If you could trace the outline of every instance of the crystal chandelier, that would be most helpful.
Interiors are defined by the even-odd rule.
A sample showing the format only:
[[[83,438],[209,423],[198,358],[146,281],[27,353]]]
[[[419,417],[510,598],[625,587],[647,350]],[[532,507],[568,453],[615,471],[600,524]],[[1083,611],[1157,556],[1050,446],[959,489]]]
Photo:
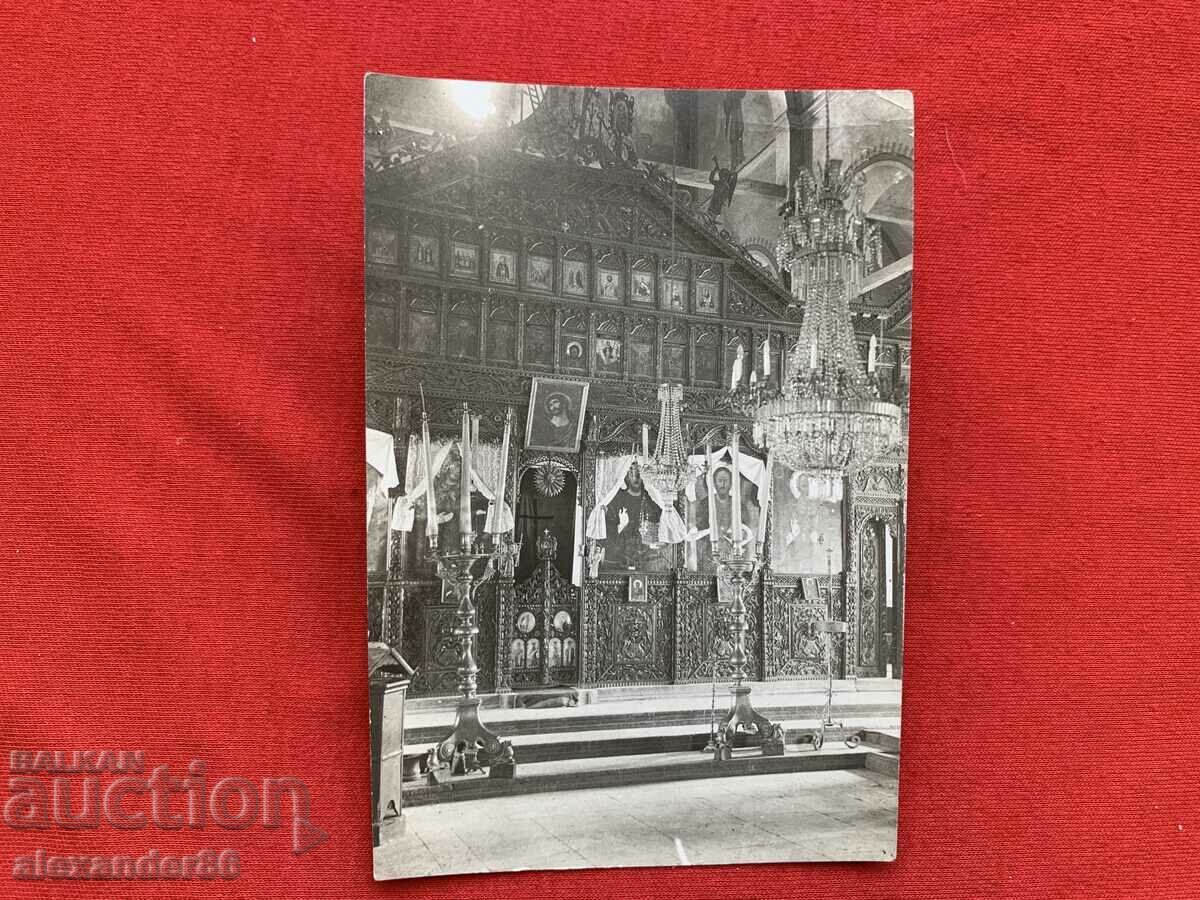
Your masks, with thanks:
[[[788,357],[780,388],[757,386],[738,400],[754,420],[755,431],[779,461],[808,479],[809,497],[834,500],[842,498],[842,477],[876,459],[901,442],[901,410],[897,405],[881,401],[874,376],[866,370],[859,355],[849,309],[850,298],[856,296],[875,237],[862,212],[862,178],[842,170],[842,160],[829,160],[829,100],[826,94],[826,161],[815,173],[800,172],[784,210],[784,222],[776,250],[777,262],[790,273],[794,300],[805,312],[797,344]]]
[[[652,457],[648,452],[648,440],[644,429],[643,436],[643,451],[639,466],[642,478],[667,500],[674,501],[690,480],[696,476],[689,461],[682,434],[680,415],[683,393],[682,385],[665,383],[659,386],[660,415],[656,447]]]

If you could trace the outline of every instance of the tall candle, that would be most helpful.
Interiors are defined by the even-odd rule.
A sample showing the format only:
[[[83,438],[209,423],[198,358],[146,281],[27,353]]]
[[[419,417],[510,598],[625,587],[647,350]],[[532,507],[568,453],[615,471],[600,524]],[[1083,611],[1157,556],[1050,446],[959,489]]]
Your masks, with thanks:
[[[500,465],[498,475],[498,485],[495,490],[495,510],[491,525],[492,531],[497,534],[504,530],[499,527],[499,511],[503,508],[506,492],[508,473],[508,461],[512,426],[513,422],[513,410],[511,406],[506,410],[505,425],[502,439]]]
[[[644,423],[642,425],[642,454],[643,458],[649,458],[649,433],[648,424]]]
[[[740,468],[739,458],[740,454],[740,430],[735,426],[732,432],[731,451],[733,463],[732,486],[732,526],[734,551],[736,555],[742,539]]]
[[[818,364],[817,349],[817,344],[815,340],[811,345],[809,366],[810,370],[815,370]]]
[[[867,370],[870,373],[874,373],[876,366],[877,342],[875,334],[870,336]]]
[[[770,378],[771,370],[770,338],[764,340],[762,347],[763,363],[763,373],[764,379]]]
[[[760,506],[756,548],[757,554],[761,558],[765,543],[769,501],[773,487],[772,477],[773,473],[773,450],[768,450],[765,475],[764,488],[761,492],[759,499]]]
[[[460,494],[459,507],[459,522],[464,551],[469,552],[470,545],[473,534],[472,528],[470,495],[471,491],[471,452],[470,437],[471,423],[467,405],[464,402],[462,418]]]
[[[709,536],[715,558],[718,549],[719,531],[717,519],[712,455],[711,444],[706,443],[705,447],[706,461],[706,481],[708,501],[709,525]]]
[[[427,517],[426,534],[427,538],[435,540],[438,534],[437,512],[431,453],[428,416],[423,410],[422,417],[422,432],[425,473],[426,519]]]

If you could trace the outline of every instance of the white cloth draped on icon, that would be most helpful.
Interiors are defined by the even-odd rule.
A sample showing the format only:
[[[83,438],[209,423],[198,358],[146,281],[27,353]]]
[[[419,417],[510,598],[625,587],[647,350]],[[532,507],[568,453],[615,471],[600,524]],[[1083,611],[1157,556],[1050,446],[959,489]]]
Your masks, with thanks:
[[[424,499],[426,489],[422,442],[417,436],[411,436],[407,458],[405,484],[414,486],[396,500],[391,529],[409,533],[414,527],[416,505]],[[499,472],[501,447],[489,444],[480,444],[472,449],[472,487],[488,501],[495,502],[496,486],[500,482]],[[512,529],[513,515],[510,505],[505,501],[494,507],[484,527],[487,533],[505,532]],[[430,449],[435,480],[453,449],[460,447],[458,440],[445,441],[431,440]],[[439,513],[458,511],[456,505],[450,509],[438,508]]]
[[[393,436],[385,432],[366,428],[366,451],[367,465],[377,474],[377,478],[369,479],[367,495],[367,523],[369,527],[377,497],[386,498],[389,491],[400,484],[395,461]]]
[[[595,505],[588,519],[586,535],[589,539],[604,540],[608,537],[606,519],[607,506],[624,486],[629,467],[638,459],[633,455],[600,458],[596,460]],[[687,533],[683,520],[672,503],[647,482],[643,484],[649,498],[662,510],[658,526],[659,543],[676,544],[685,540]]]

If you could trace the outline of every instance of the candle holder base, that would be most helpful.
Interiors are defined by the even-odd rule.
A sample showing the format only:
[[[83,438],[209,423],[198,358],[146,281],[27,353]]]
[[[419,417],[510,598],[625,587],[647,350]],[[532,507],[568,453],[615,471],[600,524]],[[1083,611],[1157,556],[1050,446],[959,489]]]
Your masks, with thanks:
[[[513,778],[515,774],[515,755],[510,741],[503,740],[480,722],[478,714],[480,699],[476,697],[458,699],[456,722],[451,732],[436,745],[436,757],[440,765],[449,766],[451,776],[465,775],[486,769],[490,778]]]
[[[761,736],[761,755],[766,756],[784,756],[784,738],[782,728],[754,709],[750,699],[751,689],[748,685],[741,684],[731,687],[731,707],[722,724],[718,736],[718,745],[732,749],[739,728],[743,733]]]

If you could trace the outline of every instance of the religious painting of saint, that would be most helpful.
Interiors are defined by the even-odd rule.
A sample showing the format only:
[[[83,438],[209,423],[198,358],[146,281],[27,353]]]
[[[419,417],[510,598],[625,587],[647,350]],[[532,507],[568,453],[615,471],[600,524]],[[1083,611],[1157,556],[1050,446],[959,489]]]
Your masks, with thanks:
[[[630,370],[632,376],[655,377],[655,358],[654,349],[651,344],[641,341],[632,341],[630,348]]]
[[[526,448],[571,453],[578,452],[587,400],[589,383],[581,381],[535,377],[532,385],[527,423]]]
[[[586,265],[583,261],[575,260],[564,260],[562,266],[563,288],[564,293],[576,295],[586,295],[588,290],[587,284]]]
[[[632,294],[634,302],[653,303],[653,274],[649,272],[634,271],[632,275]]]
[[[716,312],[717,306],[716,300],[717,294],[717,287],[716,283],[707,281],[698,281],[696,287],[696,308],[697,312],[712,313]]]
[[[548,291],[552,289],[552,278],[553,260],[547,257],[531,256],[527,258],[527,271],[526,278],[527,286],[531,288]]]
[[[410,236],[409,260],[412,268],[427,271],[437,271],[439,258],[437,239],[430,235],[415,233]]]
[[[687,282],[679,278],[670,277],[662,279],[662,305],[666,308],[674,310],[683,310],[686,304],[687,290]]]
[[[622,358],[622,340],[613,338],[596,338],[596,370],[598,374],[619,376],[623,373]]]
[[[563,338],[562,364],[566,369],[578,371],[586,371],[586,361],[584,357],[584,338],[573,338],[568,336]]]
[[[647,582],[645,576],[641,575],[630,576],[628,598],[629,602],[644,603],[648,601]]]
[[[689,504],[689,518],[691,525],[689,536],[695,547],[695,569],[702,571],[712,571],[715,567],[713,557],[707,479],[702,475],[694,485],[696,500]],[[712,477],[717,525],[719,554],[729,554],[734,549],[733,519],[733,470],[726,462],[715,467]],[[742,474],[741,479],[741,532],[737,543],[754,551],[760,512],[757,486]]]
[[[478,246],[457,242],[453,242],[451,274],[462,277],[475,277],[478,273]]]
[[[772,568],[779,573],[811,575],[823,575],[829,569],[836,573],[842,569],[842,501],[810,496],[808,479],[782,466],[776,466],[773,479],[773,504],[771,536],[771,550]],[[827,558],[826,550],[832,551]]]
[[[621,277],[620,272],[608,269],[600,269],[598,275],[598,293],[601,298],[616,300],[620,298],[621,282]]]
[[[395,229],[382,226],[374,226],[369,229],[368,236],[368,257],[371,262],[395,265],[397,261],[398,243],[399,235]]]
[[[516,623],[517,629],[523,634],[527,634],[535,628],[536,624],[536,620],[532,612],[526,611],[522,611],[517,618]]]
[[[667,571],[673,563],[673,553],[670,545],[659,543],[659,525],[663,511],[646,489],[638,463],[633,462],[624,475],[624,483],[604,508],[606,536],[603,546],[604,554],[599,566],[599,573],[658,572]]]
[[[492,282],[511,285],[516,283],[516,255],[513,251],[494,249],[491,251],[490,272],[490,278]]]

